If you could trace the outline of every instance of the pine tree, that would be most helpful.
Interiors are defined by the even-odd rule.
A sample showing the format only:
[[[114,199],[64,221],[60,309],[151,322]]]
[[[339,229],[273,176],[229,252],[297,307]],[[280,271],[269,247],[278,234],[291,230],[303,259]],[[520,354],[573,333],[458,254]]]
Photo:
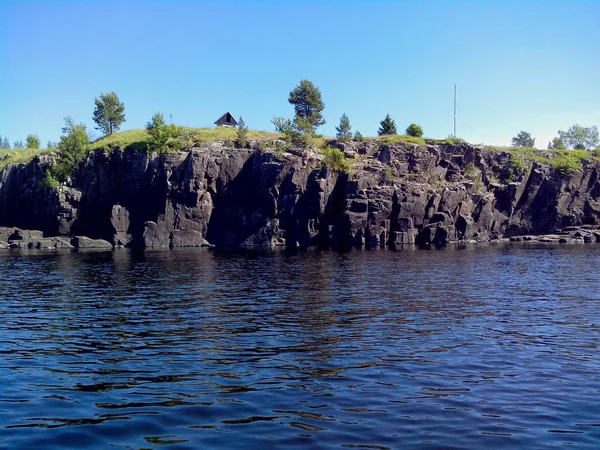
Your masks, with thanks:
[[[321,113],[324,108],[324,104],[322,100],[320,90],[309,80],[303,79],[297,87],[290,92],[288,100],[290,104],[294,105],[296,117],[294,121],[299,122],[305,125],[309,123],[313,135],[319,126],[326,124]]]
[[[535,145],[535,138],[532,137],[531,134],[525,131],[520,131],[517,136],[513,137],[511,143],[511,147],[533,148]]]
[[[99,97],[95,99],[95,107],[93,115],[93,120],[98,125],[96,129],[101,130],[105,135],[109,135],[118,130],[123,122],[125,122],[124,105],[119,99],[115,92],[111,92],[106,94],[101,93]]]
[[[245,123],[241,115],[238,122],[238,126],[236,140],[238,146],[243,148],[247,146],[248,140],[248,128]]]
[[[9,148],[11,148],[10,143],[8,137],[5,137],[3,143],[3,148],[11,149]]]
[[[354,140],[360,142],[364,141],[364,138],[362,134],[357,130],[354,135]]]
[[[24,148],[24,145],[22,141],[18,140],[13,143],[13,148],[17,149],[18,148]]]
[[[349,140],[352,138],[351,127],[350,122],[348,116],[344,113],[341,117],[339,126],[335,127],[337,132],[336,136],[340,141],[344,142]]]
[[[380,123],[380,127],[378,130],[378,135],[396,135],[397,133],[396,125],[394,121],[390,116],[389,114],[386,114],[386,117]]]

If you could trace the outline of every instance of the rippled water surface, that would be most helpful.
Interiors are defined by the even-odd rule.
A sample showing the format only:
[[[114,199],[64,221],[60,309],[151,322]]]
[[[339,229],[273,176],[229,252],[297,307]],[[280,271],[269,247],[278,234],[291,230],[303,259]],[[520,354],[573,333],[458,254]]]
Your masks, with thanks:
[[[206,250],[157,251],[138,254],[127,251],[74,253],[0,252],[0,448],[307,448],[544,448],[551,447],[600,448],[600,246],[487,246],[458,249],[354,252],[346,254],[330,252],[247,254],[221,254]]]

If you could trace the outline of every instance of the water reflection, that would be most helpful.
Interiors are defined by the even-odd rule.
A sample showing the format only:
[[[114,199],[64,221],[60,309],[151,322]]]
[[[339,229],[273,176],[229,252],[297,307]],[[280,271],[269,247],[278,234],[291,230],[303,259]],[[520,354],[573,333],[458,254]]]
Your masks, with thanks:
[[[600,427],[594,413],[600,388],[598,373],[600,326],[600,280],[594,273],[600,257],[596,246],[515,246],[468,246],[456,249],[387,251],[225,254],[207,250],[83,252],[7,252],[0,254],[0,375],[5,389],[0,393],[0,445],[7,448],[94,447],[144,448],[167,445],[182,448],[214,447],[331,447],[360,448],[545,446],[572,443],[580,447],[596,447],[600,437]]]

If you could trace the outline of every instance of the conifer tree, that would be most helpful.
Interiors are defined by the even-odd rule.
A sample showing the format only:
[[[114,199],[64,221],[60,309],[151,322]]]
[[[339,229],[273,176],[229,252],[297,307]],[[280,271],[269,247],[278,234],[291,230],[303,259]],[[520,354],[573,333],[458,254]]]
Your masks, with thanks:
[[[395,121],[391,118],[389,114],[386,114],[386,117],[380,123],[380,127],[378,130],[378,135],[382,136],[383,135],[396,135],[397,131]]]
[[[247,146],[248,140],[248,128],[245,123],[241,115],[238,122],[238,126],[236,140],[238,146],[243,148]]]
[[[348,116],[344,113],[341,117],[339,126],[335,127],[337,132],[336,136],[340,141],[344,142],[349,140],[352,138],[351,127],[350,122]]]
[[[309,80],[303,79],[297,87],[290,92],[288,100],[290,104],[294,105],[295,111],[295,121],[303,123],[304,127],[309,124],[313,134],[319,126],[326,124],[321,113],[324,108],[324,104],[322,100],[320,90]]]

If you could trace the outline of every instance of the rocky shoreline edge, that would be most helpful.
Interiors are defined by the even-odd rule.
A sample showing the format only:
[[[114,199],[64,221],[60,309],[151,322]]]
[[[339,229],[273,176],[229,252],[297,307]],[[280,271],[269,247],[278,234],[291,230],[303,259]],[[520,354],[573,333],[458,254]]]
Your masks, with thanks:
[[[110,250],[128,248],[130,246],[114,245],[107,240],[90,238],[83,236],[45,236],[41,230],[26,230],[13,227],[0,227],[0,250],[17,250],[22,249],[57,250],[97,249]],[[498,238],[487,241],[467,240],[459,240],[433,244],[402,244],[398,246],[389,246],[381,245],[376,247],[394,250],[413,247],[428,248],[432,246],[438,248],[451,244],[508,243],[534,243],[569,244],[600,243],[600,226],[590,225],[570,226],[559,229],[547,234],[537,235],[526,235]],[[162,246],[162,248],[212,248],[216,246],[206,243],[198,245]]]

